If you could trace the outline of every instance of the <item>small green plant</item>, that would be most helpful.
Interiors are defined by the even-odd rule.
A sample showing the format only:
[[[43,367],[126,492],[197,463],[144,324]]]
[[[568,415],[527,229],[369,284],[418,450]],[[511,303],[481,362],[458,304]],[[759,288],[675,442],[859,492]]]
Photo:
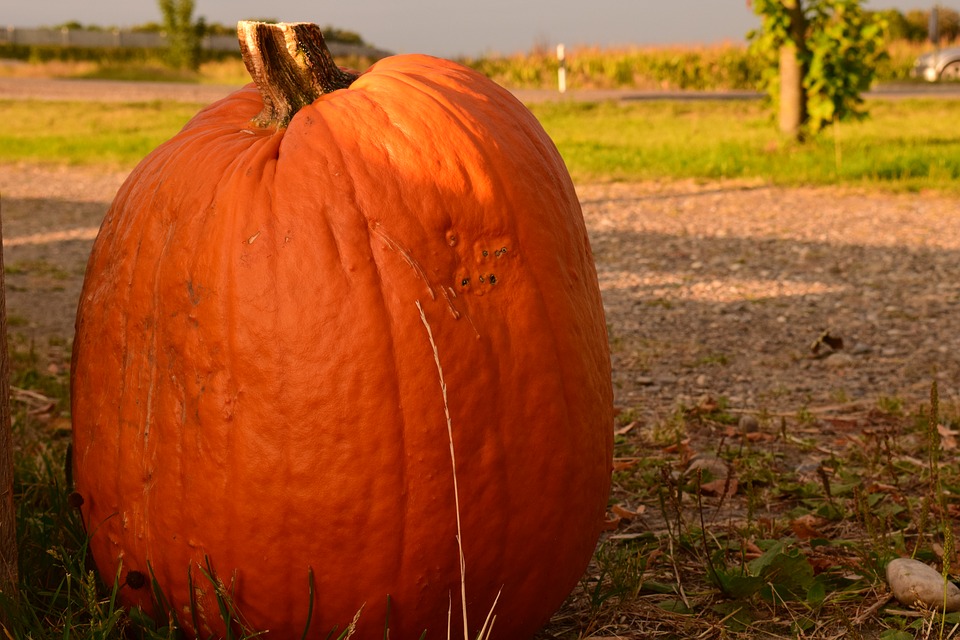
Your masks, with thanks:
[[[797,412],[796,418],[798,423],[802,425],[810,425],[815,423],[817,418],[815,414],[811,412],[809,408],[803,405]]]
[[[730,358],[727,354],[720,352],[713,352],[699,357],[696,363],[696,366],[725,366],[729,364]]]
[[[607,543],[601,544],[595,556],[598,569],[597,575],[589,579],[582,587],[589,597],[593,615],[597,615],[602,607],[622,603],[637,596],[643,584],[643,575],[646,565],[646,559],[651,550],[650,542],[656,543],[654,536],[647,536],[645,545],[642,539],[634,540],[626,544],[617,544]]]
[[[904,404],[903,399],[895,396],[887,396],[883,395],[879,397],[877,402],[878,408],[881,412],[895,416],[903,415]]]

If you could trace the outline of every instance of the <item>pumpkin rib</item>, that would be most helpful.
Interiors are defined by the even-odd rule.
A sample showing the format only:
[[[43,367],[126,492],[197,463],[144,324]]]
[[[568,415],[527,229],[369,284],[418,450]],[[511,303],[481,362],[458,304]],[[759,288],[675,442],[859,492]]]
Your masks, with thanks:
[[[280,239],[283,235],[278,224],[280,217],[276,209],[276,203],[273,192],[276,184],[276,173],[279,169],[279,144],[276,157],[271,167],[271,176],[267,186],[269,196],[266,200],[269,211],[257,231],[260,236],[256,241],[268,243],[273,247],[270,254],[264,258],[267,272],[272,272],[273,296],[279,300],[279,274],[284,271],[285,257],[281,253]],[[274,406],[277,424],[291,424],[294,420],[289,410],[298,400],[288,385],[278,385]],[[283,448],[280,455],[280,463],[275,467],[285,479],[281,483],[286,486],[295,486],[301,482],[296,478],[292,452]],[[287,379],[289,372],[296,368],[296,356],[290,352],[289,348],[278,348],[273,356],[276,361],[279,379]],[[297,601],[291,598],[283,602],[282,617],[286,619],[297,619]],[[281,529],[295,530],[300,528],[299,518],[287,513],[286,519],[280,519],[284,524]],[[272,335],[283,335],[279,312],[271,316],[272,322]],[[303,567],[305,575],[309,575],[309,567]],[[292,575],[284,579],[290,580]],[[238,398],[238,405],[242,405]]]
[[[333,235],[337,241],[338,245],[341,243],[340,239],[340,234],[334,231]],[[330,229],[336,229],[337,227],[331,225]],[[392,334],[388,331],[385,332],[388,336]],[[344,261],[338,258],[338,262],[342,263]],[[364,230],[368,229],[365,224],[363,226]],[[391,349],[391,351],[395,351],[395,349]],[[373,314],[373,311],[370,312]]]
[[[532,289],[537,295],[535,315],[548,321],[537,323],[550,329],[553,349],[548,351],[552,356],[560,352],[559,346],[561,342],[556,332],[557,328],[556,324],[550,321],[550,315],[547,311],[548,307],[544,292],[552,288],[543,286],[542,282],[536,281]],[[487,147],[479,143],[479,136],[469,127],[462,127],[466,135],[477,140],[477,148],[481,153],[490,172],[487,175],[493,178],[493,190],[497,193],[504,193],[509,182],[501,173],[501,164],[492,158]],[[507,235],[515,239],[517,245],[512,253],[522,259],[525,254],[523,238],[518,232],[515,219],[510,216],[511,227]],[[555,358],[549,363],[542,363],[546,371],[565,371],[560,360]],[[560,399],[564,407],[561,413],[566,416],[570,416],[569,403],[569,393],[563,393]],[[424,91],[420,86],[416,86],[420,93],[436,100],[436,86],[430,86],[431,92]],[[562,377],[564,388],[569,388],[570,376],[563,372]],[[447,110],[450,116],[460,124],[464,124],[455,112]],[[536,279],[537,274],[536,270],[528,270],[527,276]],[[401,80],[414,87],[410,78],[402,77]],[[517,127],[524,133],[529,133],[525,128]],[[516,486],[507,479],[507,486]],[[534,136],[528,136],[531,140]]]
[[[411,486],[410,473],[407,463],[408,453],[409,431],[419,429],[418,422],[427,420],[425,415],[411,421],[409,414],[411,410],[404,401],[403,396],[397,387],[397,402],[398,410],[396,414],[399,424],[399,439],[398,448],[401,454],[401,473],[403,489],[400,493],[401,514],[407,512],[411,492],[417,491],[416,487]],[[400,363],[402,359],[399,350],[397,336],[403,334],[406,319],[396,317],[391,311],[385,296],[385,291],[381,287],[379,299],[386,317],[390,319],[388,331],[384,333],[389,337],[390,349],[393,359],[393,370],[399,372],[401,368]],[[410,557],[412,549],[396,558],[398,570],[397,575],[404,575],[415,569],[417,563]],[[373,242],[373,234],[370,234],[369,239],[373,259],[378,271],[390,254],[376,251]],[[399,539],[401,549],[406,548],[407,532],[407,519],[400,519],[396,533]],[[394,256],[394,260],[403,260],[402,256]],[[424,393],[430,393],[430,389],[424,389]],[[439,563],[447,560],[438,559]],[[416,309],[412,306],[411,313]]]
[[[150,517],[153,493],[155,487],[154,468],[156,462],[151,454],[149,437],[151,425],[154,418],[154,408],[158,371],[158,353],[157,326],[154,322],[150,328],[149,350],[147,356],[149,367],[148,384],[143,432],[143,441],[142,462],[144,475],[147,479],[143,491],[143,522],[150,522]],[[166,235],[157,257],[157,266],[154,267],[153,296],[155,308],[160,308],[159,304],[160,298],[158,294],[159,266],[163,261],[173,234],[173,228],[168,226]],[[144,525],[143,538],[143,544],[145,557],[152,556],[153,531],[148,527]],[[156,434],[153,444],[153,451],[156,451]]]
[[[216,209],[216,203],[221,202],[225,183],[233,184],[241,173],[246,171],[246,167],[258,165],[260,157],[274,155],[275,145],[271,143],[271,138],[263,138],[246,153],[233,158],[227,165],[227,174],[224,180],[217,185],[210,199],[201,201],[195,209],[177,220],[177,225],[184,233],[201,219],[203,227],[213,223],[209,233],[209,238],[223,238],[217,243],[229,249],[240,245],[240,239],[244,231],[238,224],[238,217],[222,207]],[[230,341],[235,332],[230,329],[237,324],[233,317],[233,307],[225,304],[217,314],[223,319],[222,325],[225,330],[222,338],[214,338],[214,342],[225,342],[230,345]],[[228,292],[222,299],[230,299],[240,277],[226,272],[214,288]],[[225,446],[228,452],[226,458],[230,459],[230,452],[236,449],[235,429],[227,429],[223,432]],[[201,282],[188,273],[196,269],[197,260],[203,256],[193,255],[190,261],[183,265],[183,275],[188,276],[188,282]],[[166,265],[165,272],[172,285],[179,277],[180,265]],[[209,430],[200,422],[197,431],[201,443],[210,437],[202,432]],[[229,477],[225,479],[225,491],[228,496],[236,492],[231,487],[233,482]],[[189,496],[192,482],[179,482],[182,492]],[[202,569],[203,556],[207,554],[203,551],[199,558],[195,556],[191,562]],[[211,528],[216,536],[221,537],[221,526]],[[199,130],[194,133],[202,138],[208,134],[205,130]],[[185,530],[197,530],[200,524],[191,524]],[[238,520],[236,514],[225,518],[227,522]],[[214,218],[210,219],[211,207],[215,207]],[[182,478],[183,474],[173,474],[174,478]],[[184,524],[184,519],[181,515],[177,520]],[[228,345],[227,352],[235,351]],[[235,501],[228,504],[240,504]],[[184,567],[179,570],[184,571],[188,567]],[[211,534],[205,533],[205,538]]]
[[[399,80],[418,93],[418,95],[422,95],[429,101],[437,103],[445,112],[451,123],[453,123],[469,138],[473,140],[475,146],[480,146],[482,142],[477,133],[462,122],[461,114],[454,111],[445,106],[433,95],[402,77]],[[476,543],[469,539],[472,537],[469,531],[465,529],[463,532],[464,540],[464,551],[468,567],[471,565],[471,554],[469,550]],[[494,439],[498,442],[499,453],[493,456],[498,459],[503,459],[505,456],[503,439],[499,435],[500,431],[495,429],[491,431],[498,436]],[[469,318],[471,313],[469,309],[471,296],[465,296],[462,300],[461,304],[458,308],[460,312]],[[425,143],[421,138],[416,145],[420,153],[428,153],[433,150],[431,146]],[[377,110],[382,113],[388,114],[388,118],[392,125],[395,121],[390,114],[380,103],[373,101],[377,106]],[[443,282],[432,283],[424,277],[426,286],[430,289],[438,286],[442,291],[445,286]],[[502,541],[507,538],[507,534],[506,530],[501,530],[501,540],[495,543],[502,548],[506,548]],[[502,556],[498,556],[501,562],[494,568],[496,572],[502,572],[503,564],[506,560]],[[496,400],[488,398],[488,401],[500,407],[499,392]],[[427,237],[431,236],[415,217],[414,222],[420,224],[420,228]],[[461,175],[467,175],[462,166],[458,164],[457,167]],[[396,127],[396,129],[408,137],[406,130],[402,127]],[[451,403],[456,404],[456,392],[459,390],[454,390],[454,394],[451,398]],[[492,364],[499,370],[500,362],[495,359]],[[410,256],[407,262],[417,262],[416,258]],[[403,246],[396,242],[398,251],[403,251]],[[437,128],[442,129],[448,128],[437,124]],[[489,164],[493,164],[489,157],[486,162]],[[456,431],[457,423],[454,419],[454,427]],[[417,101],[409,101],[409,106]],[[495,374],[494,379],[499,378],[499,374]],[[489,544],[494,541],[486,540],[486,543]],[[443,358],[442,351],[439,357]],[[470,576],[468,568],[468,581]],[[429,388],[425,391],[429,392]]]
[[[545,305],[543,297],[541,295],[539,303],[539,306],[545,314],[545,310],[548,305]],[[469,134],[473,133],[468,128],[464,128],[464,131]],[[522,246],[522,239],[519,237],[517,237],[518,243]],[[453,119],[456,117],[451,111],[451,118]],[[523,256],[523,251],[518,249],[518,252]],[[554,342],[557,343],[557,339],[554,335]],[[488,158],[487,163],[492,164],[489,160]],[[569,376],[565,376],[565,378],[569,379]],[[566,401],[566,396],[563,400]],[[495,175],[499,175],[496,172]],[[566,385],[568,383],[565,383],[565,387]]]
[[[396,416],[399,422],[396,426],[395,433],[399,439],[397,443],[400,485],[403,489],[394,498],[401,513],[406,513],[409,502],[410,482],[408,464],[408,432],[412,427],[403,403],[403,396],[398,384],[392,388],[391,400],[397,407]],[[378,310],[387,320],[383,334],[388,343],[387,351],[391,354],[392,360],[391,371],[399,372],[401,360],[397,336],[401,330],[399,324],[390,312],[384,287],[379,287],[377,299]],[[381,261],[377,259],[378,252],[375,251],[373,235],[370,231],[368,218],[364,226],[367,232],[366,245],[369,249],[376,272],[380,271]],[[398,539],[398,548],[405,549],[407,537],[407,521],[401,518],[397,523],[396,535]],[[394,558],[396,564],[393,570],[401,574],[404,570],[407,559],[402,554]],[[351,200],[356,202],[355,189]]]

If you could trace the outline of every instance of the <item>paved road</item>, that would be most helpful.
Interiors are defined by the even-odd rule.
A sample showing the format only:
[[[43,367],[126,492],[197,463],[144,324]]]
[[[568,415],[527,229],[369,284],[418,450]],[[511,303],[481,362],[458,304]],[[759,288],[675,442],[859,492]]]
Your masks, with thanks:
[[[84,100],[121,102],[167,100],[207,104],[223,97],[238,87],[234,86],[157,82],[126,82],[122,81],[19,78],[0,77],[0,99]],[[673,100],[727,100],[758,99],[762,94],[749,91],[639,91],[626,89],[622,90],[571,90],[564,94],[548,90],[515,90],[515,94],[526,103],[552,100],[595,101],[615,100],[628,101],[668,99]],[[930,85],[925,84],[904,83],[880,85],[865,97],[892,99],[914,97],[930,97],[946,99],[960,99],[960,83]]]

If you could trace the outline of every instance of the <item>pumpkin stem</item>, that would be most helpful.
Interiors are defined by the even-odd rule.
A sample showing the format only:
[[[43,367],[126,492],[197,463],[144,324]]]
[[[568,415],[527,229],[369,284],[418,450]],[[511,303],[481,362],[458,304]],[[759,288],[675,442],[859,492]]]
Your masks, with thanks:
[[[240,21],[237,28],[242,58],[263,99],[264,109],[254,119],[255,124],[262,127],[285,127],[301,108],[312,103],[323,94],[349,87],[358,76],[338,67],[327,47],[319,26],[309,23],[267,23],[252,21]]]

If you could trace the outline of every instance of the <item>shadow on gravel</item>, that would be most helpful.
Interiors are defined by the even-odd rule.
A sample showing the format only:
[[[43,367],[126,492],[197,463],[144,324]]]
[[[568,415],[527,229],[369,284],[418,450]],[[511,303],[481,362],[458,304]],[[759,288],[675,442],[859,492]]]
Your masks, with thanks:
[[[942,397],[957,396],[956,380],[960,379],[960,338],[957,315],[960,298],[960,252],[739,237],[715,238],[593,229],[591,236],[608,317],[617,400],[621,407],[663,408],[678,401],[688,406],[707,396],[727,398],[733,408],[780,410],[857,401],[873,403],[882,395],[920,402],[928,396],[931,381],[938,376]],[[816,340],[826,332],[842,340],[842,348],[833,349]]]
[[[9,333],[13,344],[33,344],[37,346],[69,343],[73,336],[75,314],[83,276],[93,237],[110,203],[35,198],[2,198],[6,299]]]

